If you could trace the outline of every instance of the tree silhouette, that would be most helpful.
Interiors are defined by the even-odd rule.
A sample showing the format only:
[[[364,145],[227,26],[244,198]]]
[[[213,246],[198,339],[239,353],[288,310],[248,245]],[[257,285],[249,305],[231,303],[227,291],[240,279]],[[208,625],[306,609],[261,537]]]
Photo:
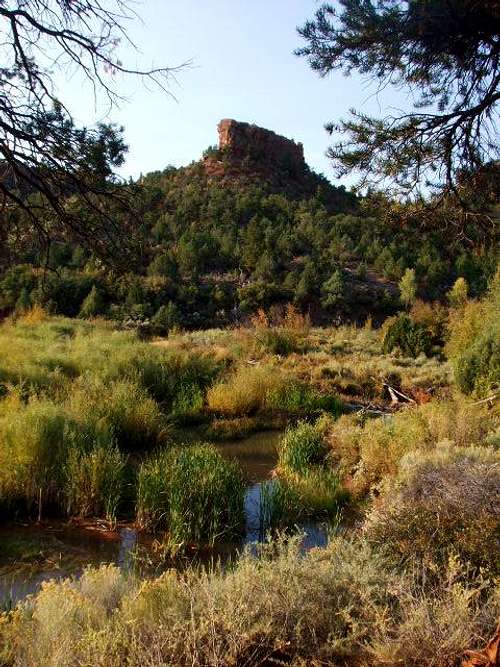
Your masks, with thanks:
[[[0,180],[1,240],[6,243],[14,234],[24,235],[28,225],[48,248],[52,240],[62,233],[69,233],[81,243],[95,251],[111,256],[117,243],[122,244],[128,236],[120,235],[115,213],[117,209],[123,213],[121,224],[127,219],[126,212],[133,218],[131,187],[120,183],[113,170],[122,164],[126,148],[119,128],[112,125],[100,125],[95,129],[77,128],[67,107],[57,94],[54,84],[56,70],[81,72],[91,83],[96,94],[104,92],[110,108],[121,98],[116,88],[116,74],[133,75],[151,82],[166,91],[174,70],[166,67],[147,70],[132,69],[123,64],[117,56],[120,40],[128,40],[125,25],[135,14],[126,0],[18,0],[9,7],[5,0],[0,0],[0,35],[2,46],[2,65],[0,72]]]
[[[461,186],[476,175],[485,165],[499,159],[498,122],[498,103],[500,99],[500,5],[497,0],[339,0],[340,10],[325,3],[299,31],[307,44],[296,53],[307,58],[312,68],[323,77],[337,69],[347,74],[356,71],[377,81],[380,90],[390,84],[411,90],[415,107],[410,113],[398,112],[381,119],[354,111],[349,119],[326,126],[331,132],[341,131],[343,138],[329,149],[329,153],[342,175],[356,168],[361,172],[361,185],[391,182],[396,193],[417,192],[421,186],[436,187],[441,193],[458,192]],[[498,168],[493,177],[498,180]]]

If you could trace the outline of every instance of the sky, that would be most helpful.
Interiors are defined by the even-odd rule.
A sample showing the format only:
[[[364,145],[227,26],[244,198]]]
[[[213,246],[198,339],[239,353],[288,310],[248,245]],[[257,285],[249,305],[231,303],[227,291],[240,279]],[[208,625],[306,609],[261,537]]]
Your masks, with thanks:
[[[204,148],[217,143],[217,123],[224,117],[256,124],[303,143],[307,164],[337,183],[332,166],[325,155],[330,139],[324,128],[325,123],[346,116],[352,107],[378,115],[392,107],[402,108],[408,105],[407,99],[393,90],[385,91],[383,97],[377,96],[375,87],[356,75],[346,78],[337,72],[323,79],[311,70],[305,58],[294,56],[293,51],[304,43],[295,29],[311,17],[320,4],[313,0],[142,0],[134,6],[141,17],[126,24],[127,32],[139,50],[121,42],[118,53],[123,63],[130,67],[175,66],[190,63],[179,69],[170,84],[171,96],[134,78],[114,80],[115,88],[127,99],[110,112],[102,100],[95,101],[91,88],[77,75],[58,77],[60,97],[69,104],[79,122],[89,124],[99,121],[112,121],[124,126],[129,152],[121,175],[136,177],[151,171],[164,169],[167,165],[182,166],[200,158]],[[349,186],[354,180],[349,177],[342,182]]]

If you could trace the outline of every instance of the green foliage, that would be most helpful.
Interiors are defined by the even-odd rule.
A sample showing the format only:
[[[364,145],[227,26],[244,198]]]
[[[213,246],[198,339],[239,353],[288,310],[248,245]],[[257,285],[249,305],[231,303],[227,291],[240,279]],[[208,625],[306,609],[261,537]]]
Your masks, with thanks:
[[[69,411],[78,420],[106,429],[116,437],[117,442],[121,448],[132,450],[140,450],[164,443],[168,438],[168,425],[160,408],[144,388],[130,381],[123,380],[106,383],[97,378],[84,377],[76,382],[68,402]]]
[[[170,485],[170,515],[169,528],[171,541],[176,545],[206,542],[212,543],[217,539],[226,538],[240,534],[244,524],[243,502],[244,494],[244,484],[242,474],[236,463],[227,461],[212,445],[197,445],[179,451],[171,472]]]
[[[500,385],[500,326],[492,327],[474,340],[473,344],[455,360],[455,379],[460,390],[467,394],[476,392],[483,397]]]
[[[86,450],[81,448],[81,443],[72,446],[69,450],[64,468],[64,491],[68,516],[94,517],[103,516],[112,523],[116,521],[124,492],[125,470],[125,457],[114,444],[106,442],[102,445],[98,441]]]
[[[453,286],[447,294],[448,301],[452,307],[456,308],[464,306],[467,300],[468,296],[468,286],[467,281],[462,277],[458,277]]]
[[[390,323],[386,330],[383,342],[383,351],[388,353],[398,347],[405,356],[417,357],[421,354],[429,355],[432,348],[432,336],[425,326],[414,321],[407,315],[403,313]]]
[[[233,537],[241,532],[244,521],[243,507],[244,485],[242,475],[236,464],[228,461],[212,446],[199,444],[161,453],[142,464],[139,474],[137,504],[137,518],[140,525],[155,528],[161,527],[168,530],[170,544],[175,548],[190,544],[213,543],[216,539]]]
[[[412,305],[416,298],[417,292],[417,285],[415,273],[415,269],[406,269],[406,270],[398,285],[400,290],[400,297],[402,302],[407,308]]]
[[[27,264],[21,264],[7,268],[0,281],[0,294],[3,307],[13,307],[20,297],[22,292],[26,291],[29,295],[36,285],[36,278],[32,266]]]
[[[466,174],[477,173],[490,159],[490,133],[494,132],[494,119],[498,100],[495,84],[498,75],[496,34],[498,30],[496,7],[492,3],[450,2],[446,0],[419,1],[396,4],[392,2],[362,2],[358,0],[342,0],[338,8],[325,2],[298,32],[307,42],[297,53],[308,58],[311,67],[324,76],[337,69],[347,74],[357,71],[382,85],[386,81],[405,88],[414,100],[414,112],[392,113],[381,119],[354,110],[349,119],[328,127],[341,132],[339,140],[330,150],[330,155],[343,173],[361,168],[365,183],[378,183],[387,178],[400,193],[418,189],[428,176],[433,184],[450,186],[457,181],[463,189]],[[421,110],[433,106],[440,110],[440,116]],[[458,52],[456,47],[458,41],[463,45]],[[482,179],[476,179],[476,191]]]
[[[194,423],[202,411],[204,404],[204,394],[201,387],[196,383],[179,383],[177,387],[176,394],[172,404],[172,409],[169,416],[178,424],[187,423]]]
[[[160,307],[152,318],[151,323],[155,333],[164,335],[180,324],[180,316],[176,305],[170,300],[168,304],[160,306]]]
[[[170,473],[175,454],[172,450],[162,450],[142,463],[138,471],[137,485],[136,508],[136,519],[139,527],[154,530],[168,527],[170,507],[169,501],[170,479]]]
[[[496,390],[500,383],[500,275],[498,271],[488,293],[481,302],[469,302],[465,306],[457,308],[451,315],[449,330],[449,339],[446,346],[446,351],[453,365],[457,384],[464,393],[475,393],[481,396],[485,396],[489,393]]]
[[[104,301],[101,293],[98,288],[94,285],[88,295],[84,300],[81,306],[79,316],[88,319],[95,317],[103,313],[104,309]]]
[[[304,383],[296,381],[289,381],[281,387],[270,391],[265,402],[272,409],[282,410],[292,414],[299,414],[312,415],[323,411],[339,417],[342,412],[342,402],[334,395],[321,393]]]
[[[298,423],[296,427],[289,427],[286,431],[280,446],[279,457],[279,466],[285,470],[300,474],[308,472],[312,467],[324,465],[329,450],[328,446],[320,429],[317,425],[302,421]]]
[[[324,308],[331,308],[342,304],[345,297],[345,291],[346,287],[344,278],[341,271],[337,269],[328,280],[324,282],[321,289],[322,295],[321,303]]]
[[[31,304],[31,299],[27,289],[23,288],[20,293],[19,297],[16,302],[15,307],[15,312],[21,314],[25,312],[30,308]]]
[[[73,428],[62,408],[45,400],[34,399],[24,406],[15,396],[4,400],[0,408],[0,498],[2,504],[9,505],[21,503],[25,510],[31,510],[35,505],[41,514],[46,504],[60,503],[60,490],[62,486],[62,468],[66,455],[68,435]]]

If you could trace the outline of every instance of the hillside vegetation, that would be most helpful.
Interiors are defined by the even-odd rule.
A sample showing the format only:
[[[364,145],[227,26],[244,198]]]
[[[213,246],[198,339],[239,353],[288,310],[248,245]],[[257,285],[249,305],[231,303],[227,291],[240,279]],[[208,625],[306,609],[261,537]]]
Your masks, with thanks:
[[[136,183],[135,205],[138,211],[131,233],[129,220],[114,211],[115,224],[123,224],[123,245],[134,245],[134,254],[124,258],[128,267],[118,275],[112,262],[105,262],[83,249],[71,235],[55,232],[48,255],[34,234],[8,240],[0,283],[0,307],[6,312],[37,304],[52,313],[72,317],[92,317],[101,315],[164,335],[176,325],[193,330],[243,322],[260,308],[292,303],[303,312],[309,312],[314,323],[351,321],[360,323],[370,316],[378,322],[401,307],[399,282],[413,270],[416,296],[429,300],[441,299],[459,276],[466,280],[471,297],[483,294],[495,271],[497,256],[496,238],[472,218],[466,231],[468,242],[452,228],[461,221],[461,211],[451,204],[430,220],[417,206],[396,204],[379,193],[360,198],[303,167],[306,186],[297,191],[297,181],[281,169],[279,187],[262,167],[261,158],[253,156],[250,144],[245,158],[212,148],[201,161],[180,169],[170,168],[146,175]],[[209,166],[214,160],[223,172],[211,174]],[[493,204],[489,213],[496,220],[498,206]],[[73,198],[70,205],[78,212],[79,202]]]

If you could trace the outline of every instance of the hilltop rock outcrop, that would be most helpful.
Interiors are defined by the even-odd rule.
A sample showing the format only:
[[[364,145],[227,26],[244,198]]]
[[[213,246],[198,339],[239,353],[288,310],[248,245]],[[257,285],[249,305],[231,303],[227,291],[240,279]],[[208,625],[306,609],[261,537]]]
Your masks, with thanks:
[[[247,123],[241,122],[231,119],[222,119],[218,125],[219,141],[219,150],[229,155],[234,159],[252,158],[260,163],[281,168],[285,168],[290,172],[298,175],[304,172],[306,167],[304,155],[303,145],[279,135],[272,131]]]
[[[305,161],[303,145],[279,135],[272,131],[251,124],[230,119],[222,119],[218,125],[219,141],[218,148],[207,151],[203,160],[203,165],[208,176],[233,180],[240,177],[257,176],[270,184],[280,187],[309,190],[311,186],[311,173]]]

